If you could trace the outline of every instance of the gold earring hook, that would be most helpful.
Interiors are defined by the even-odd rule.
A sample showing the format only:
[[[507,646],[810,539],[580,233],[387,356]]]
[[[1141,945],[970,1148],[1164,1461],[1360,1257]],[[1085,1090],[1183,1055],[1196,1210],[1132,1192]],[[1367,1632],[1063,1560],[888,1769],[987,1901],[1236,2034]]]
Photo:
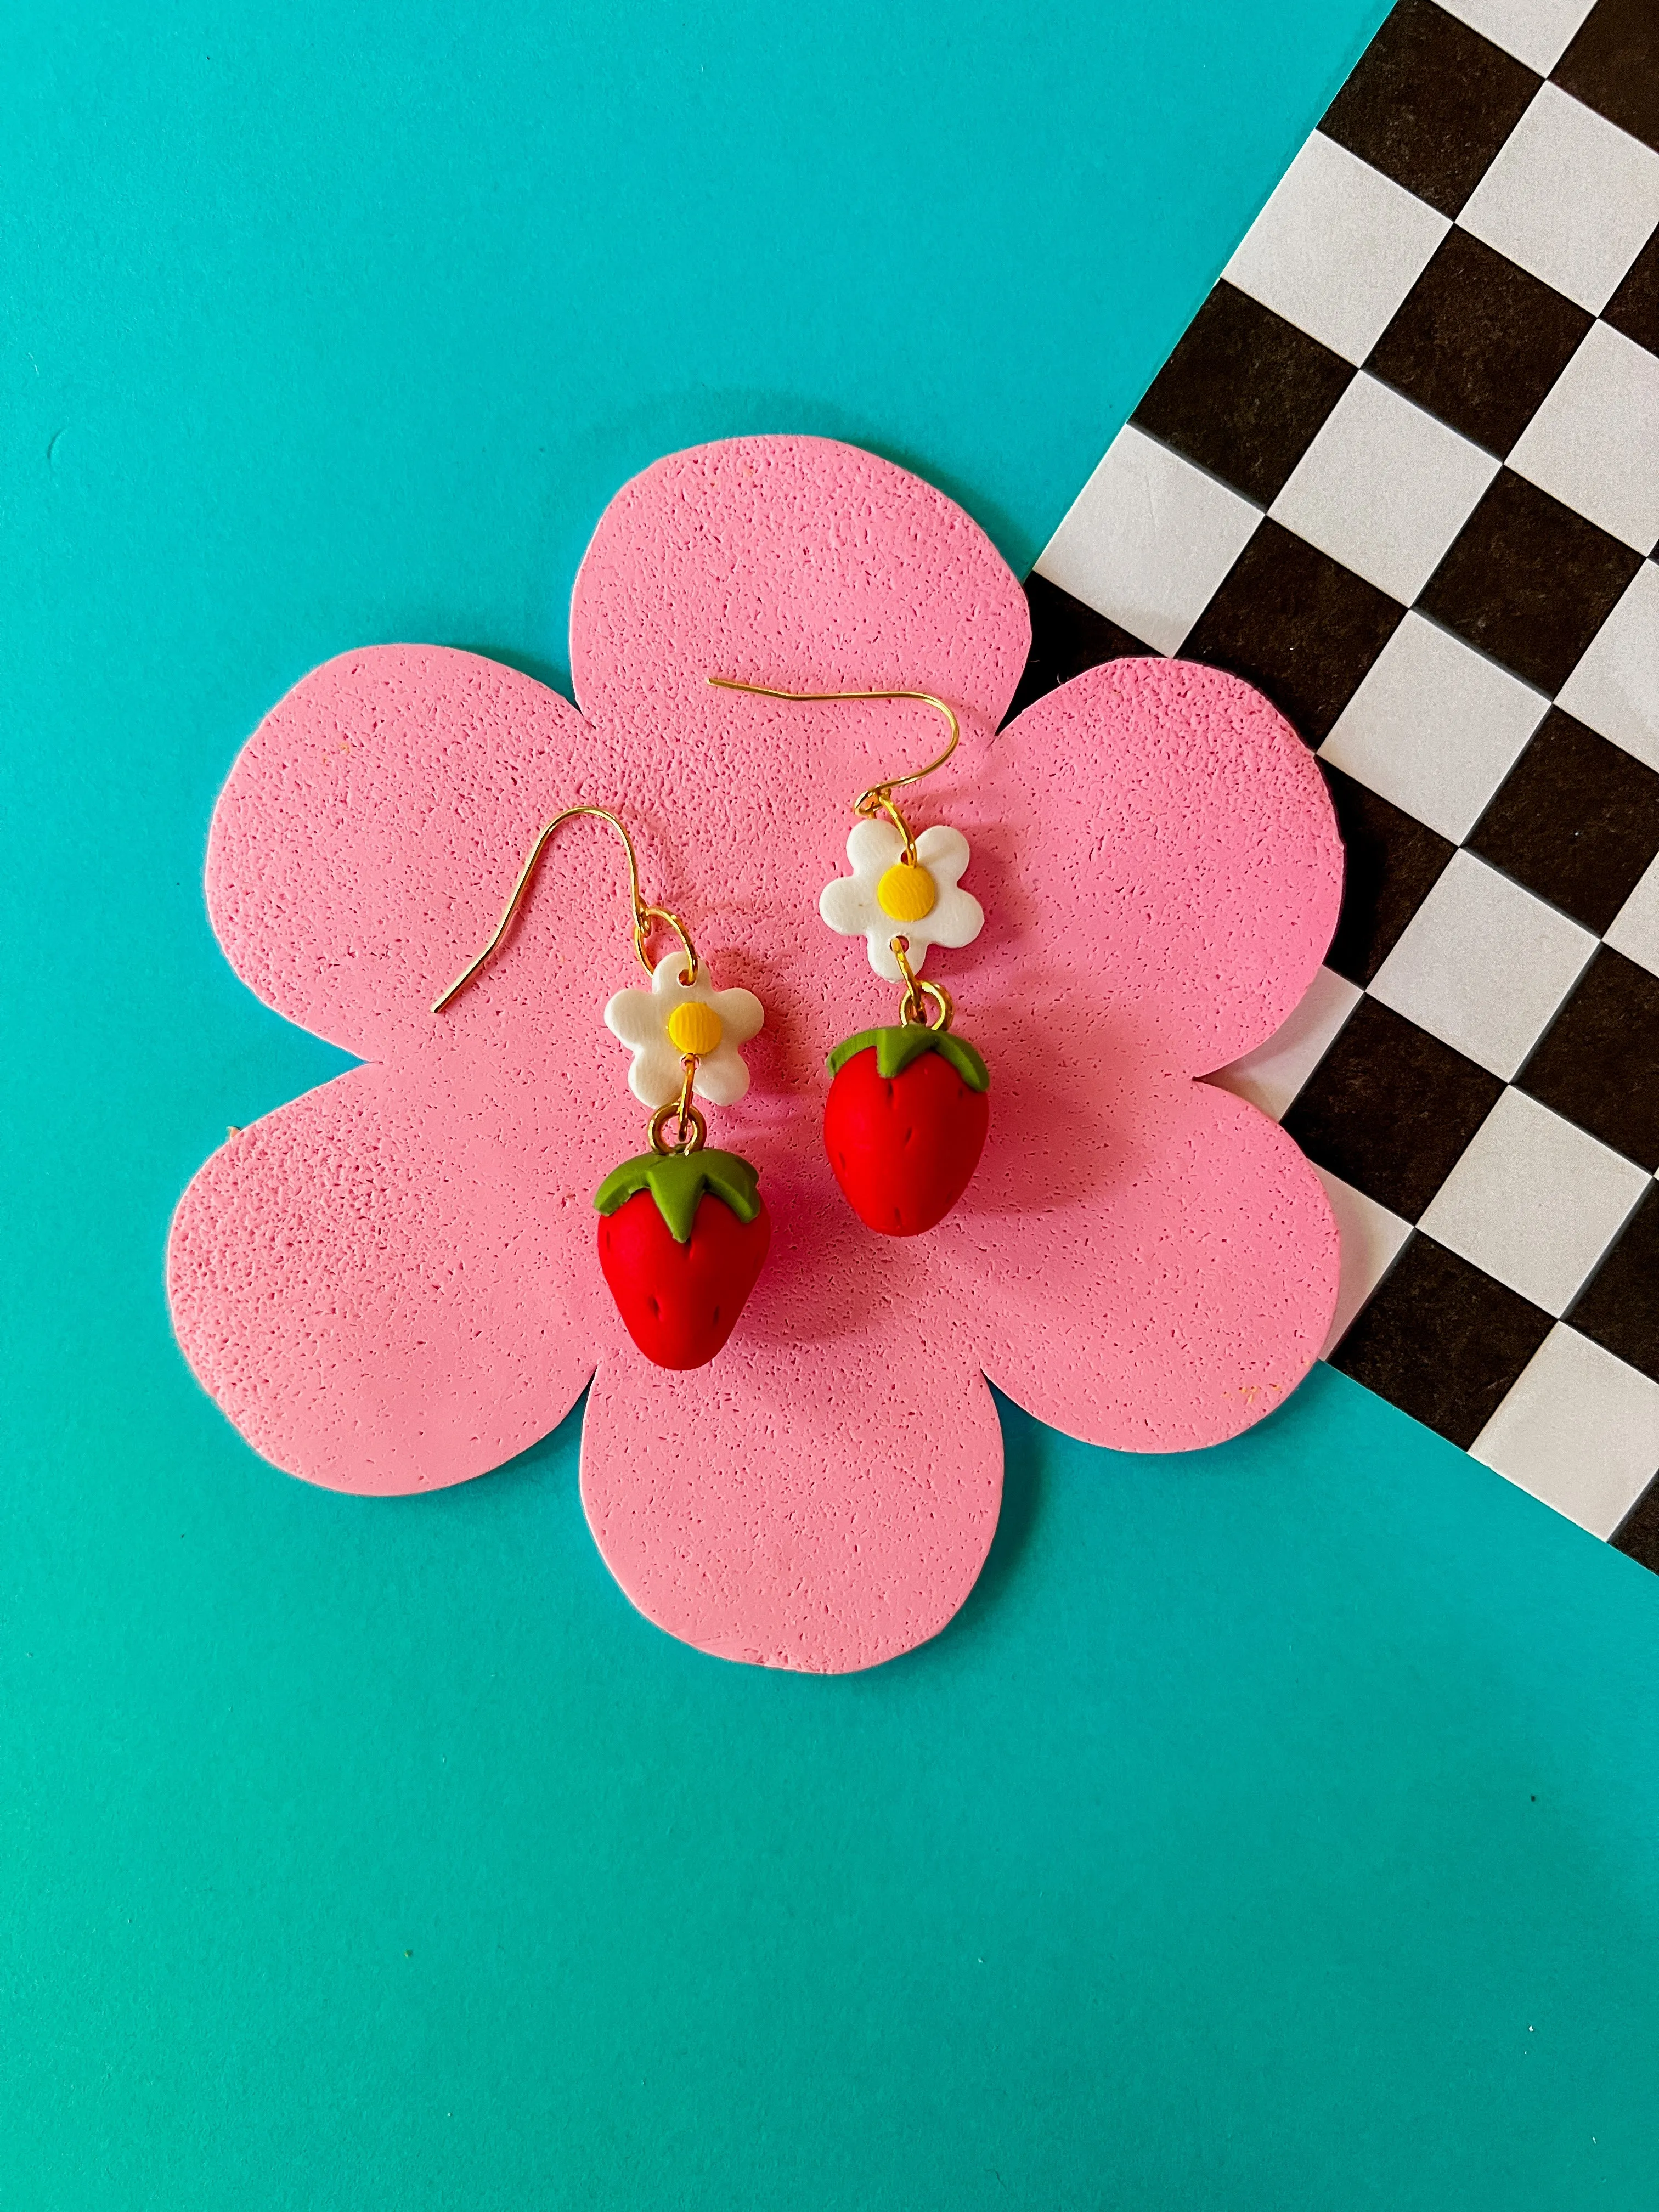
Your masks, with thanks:
[[[943,700],[925,691],[908,690],[882,690],[799,693],[712,675],[706,679],[711,685],[755,696],[804,703],[854,702],[912,701],[930,706],[944,716],[951,734],[939,755],[919,769],[884,780],[860,793],[854,804],[854,813],[867,819],[880,811],[887,816],[904,838],[904,862],[914,866],[917,861],[915,842],[905,818],[893,800],[892,793],[934,773],[949,760],[959,743],[960,724],[955,711]]]
[[[647,950],[653,926],[659,923],[676,932],[689,963],[689,973],[682,972],[681,982],[688,987],[696,982],[701,965],[690,933],[681,918],[668,910],[646,904],[642,899],[636,854],[627,828],[616,814],[599,805],[580,804],[563,810],[544,826],[524,863],[507,905],[490,939],[464,971],[432,1005],[431,1012],[440,1013],[469,983],[500,946],[514,917],[542,855],[553,835],[564,823],[581,816],[602,820],[616,830],[623,844],[628,861],[635,953],[647,975],[654,974]]]

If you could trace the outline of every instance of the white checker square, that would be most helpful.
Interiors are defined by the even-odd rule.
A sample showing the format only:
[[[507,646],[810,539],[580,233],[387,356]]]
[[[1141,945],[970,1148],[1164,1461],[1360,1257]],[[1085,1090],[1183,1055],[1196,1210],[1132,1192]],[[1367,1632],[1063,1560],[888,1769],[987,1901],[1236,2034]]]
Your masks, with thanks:
[[[1514,675],[1413,611],[1394,633],[1320,749],[1320,757],[1454,842],[1462,842],[1474,826],[1547,710],[1548,700]]]
[[[1508,457],[1510,467],[1644,555],[1659,541],[1659,359],[1610,325],[1595,322]]]
[[[1326,1191],[1337,1221],[1340,1238],[1340,1285],[1336,1308],[1320,1357],[1328,1357],[1381,1282],[1412,1233],[1410,1224],[1322,1168],[1314,1169]]]
[[[1659,155],[1550,82],[1540,88],[1459,216],[1459,225],[1584,308],[1600,313],[1659,219]]]
[[[1557,1323],[1471,1446],[1471,1455],[1603,1540],[1613,1534],[1659,1468],[1659,1385],[1564,1324]]]
[[[1614,950],[1659,976],[1659,858],[1655,858],[1606,933],[1604,941]]]
[[[1275,1120],[1281,1119],[1363,995],[1358,987],[1322,965],[1297,1006],[1265,1043],[1208,1079],[1219,1086],[1245,1098]]]
[[[1409,605],[1421,591],[1498,469],[1497,459],[1378,380],[1362,373],[1352,380],[1269,509],[1272,517],[1398,600]]]
[[[1369,986],[1371,995],[1506,1081],[1516,1073],[1560,1006],[1595,948],[1595,936],[1466,851],[1455,854]]]
[[[1650,1179],[1642,1169],[1517,1089],[1502,1094],[1420,1218],[1419,1227],[1443,1245],[1558,1318],[1571,1304],[1645,1191]]]
[[[1124,426],[1036,563],[1037,572],[1162,653],[1175,653],[1259,524],[1261,512],[1237,494],[1131,424]]]
[[[1450,227],[1449,219],[1316,130],[1305,143],[1223,272],[1228,281],[1358,366],[1364,361]]]
[[[1549,74],[1589,13],[1594,0],[1438,0],[1444,10],[1479,32],[1541,76]]]
[[[1642,565],[1558,696],[1558,703],[1569,713],[1651,768],[1659,770],[1659,569],[1650,560]]]

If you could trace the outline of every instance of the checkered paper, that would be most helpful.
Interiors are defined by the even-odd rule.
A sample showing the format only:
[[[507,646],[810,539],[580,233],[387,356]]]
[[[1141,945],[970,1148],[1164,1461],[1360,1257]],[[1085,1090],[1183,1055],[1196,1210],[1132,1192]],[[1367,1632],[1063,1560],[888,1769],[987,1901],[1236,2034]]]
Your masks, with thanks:
[[[1400,0],[1037,562],[1029,586],[1036,642],[1018,707],[1091,664],[1150,649],[1227,666],[1273,697],[1319,756],[1348,848],[1348,890],[1328,961],[1297,1012],[1264,1048],[1216,1079],[1284,1120],[1325,1180],[1344,1236],[1343,1285],[1328,1358],[1585,1527],[1659,1571],[1659,0]]]

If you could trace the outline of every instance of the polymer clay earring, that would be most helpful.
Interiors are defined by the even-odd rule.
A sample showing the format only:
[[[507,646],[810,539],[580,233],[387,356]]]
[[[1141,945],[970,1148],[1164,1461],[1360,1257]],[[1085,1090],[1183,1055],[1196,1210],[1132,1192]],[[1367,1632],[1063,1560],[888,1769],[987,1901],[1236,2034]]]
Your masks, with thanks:
[[[799,702],[916,701],[944,716],[950,734],[942,750],[921,769],[878,782],[859,795],[846,849],[852,872],[825,885],[818,902],[822,919],[840,935],[865,937],[871,968],[884,980],[903,987],[897,1023],[862,1030],[837,1044],[827,1059],[832,1081],[824,1111],[824,1140],[831,1167],[848,1200],[866,1224],[884,1235],[905,1236],[926,1231],[945,1218],[967,1188],[981,1157],[988,1126],[988,1072],[975,1046],[953,1033],[954,1001],[945,987],[920,975],[930,945],[965,947],[984,927],[983,909],[959,882],[970,858],[967,841],[957,829],[936,824],[915,836],[893,793],[937,771],[954,753],[961,733],[957,714],[941,698],[915,690],[799,693],[711,676],[719,688]]]
[[[603,806],[579,805],[562,811],[540,830],[491,940],[431,1008],[440,1014],[468,985],[502,943],[550,839],[562,824],[580,816],[598,818],[617,830],[628,856],[635,951],[651,985],[617,991],[603,1010],[605,1025],[633,1054],[629,1087],[651,1112],[647,1150],[612,1169],[595,1194],[599,1264],[620,1316],[639,1351],[660,1367],[684,1370],[707,1364],[724,1346],[762,1270],[772,1229],[752,1164],[734,1153],[707,1147],[707,1123],[696,1097],[718,1106],[733,1103],[747,1091],[750,1076],[739,1050],[763,1025],[763,1004],[746,988],[713,989],[684,922],[671,910],[643,903],[635,848],[620,817]],[[658,926],[673,931],[678,945],[653,967],[648,942]]]

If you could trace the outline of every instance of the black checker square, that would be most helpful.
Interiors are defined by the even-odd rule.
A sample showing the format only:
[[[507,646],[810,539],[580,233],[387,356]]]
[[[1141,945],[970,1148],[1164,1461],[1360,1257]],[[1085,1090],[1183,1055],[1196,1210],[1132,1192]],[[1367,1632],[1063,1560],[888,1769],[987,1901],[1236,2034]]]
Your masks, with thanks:
[[[1561,688],[1641,565],[1641,556],[1591,522],[1509,470],[1500,469],[1419,598],[1423,611],[1552,696]]]
[[[1312,1160],[1407,1220],[1415,1222],[1427,1206],[1502,1094],[1503,1081],[1372,998],[1363,998],[1284,1117],[1284,1127]]]
[[[1636,1502],[1610,1539],[1611,1545],[1653,1572],[1659,1572],[1659,1480],[1656,1480]]]
[[[1597,0],[1551,74],[1555,83],[1624,130],[1659,151],[1659,9],[1653,0]]]
[[[1224,280],[1217,283],[1131,418],[1141,428],[1230,483],[1264,508],[1275,498],[1355,374],[1349,362]]]
[[[1659,979],[1608,946],[1601,946],[1517,1079],[1516,1086],[1649,1171],[1659,1170]]]
[[[1088,669],[1121,657],[1150,657],[1152,649],[1058,586],[1033,572],[1024,585],[1031,619],[1031,641],[1027,663],[1006,720],[1010,720],[1042,696]]]
[[[1405,607],[1268,518],[1259,526],[1182,646],[1182,657],[1224,666],[1257,685],[1283,712],[1311,745],[1323,740],[1404,615]]]
[[[1459,213],[1542,83],[1539,76],[1470,27],[1426,0],[1399,0],[1325,114],[1319,129],[1449,217]]]
[[[1591,327],[1593,316],[1468,233],[1454,226],[1443,240],[1374,349],[1366,368],[1422,407],[1501,459],[1508,455]]]
[[[1656,1382],[1659,1382],[1659,1186],[1650,1188],[1566,1317],[1573,1328]]]
[[[1452,857],[1455,848],[1449,841],[1326,762],[1321,762],[1346,849],[1342,908],[1325,963],[1352,982],[1368,985]]]
[[[1550,1315],[1419,1231],[1331,1355],[1332,1364],[1466,1449],[1473,1443],[1553,1325]]]
[[[1659,849],[1659,774],[1556,708],[1547,714],[1467,842],[1472,850],[1600,935],[1606,932]]]
[[[1602,312],[1601,319],[1653,354],[1659,355],[1659,226],[1656,228]]]

